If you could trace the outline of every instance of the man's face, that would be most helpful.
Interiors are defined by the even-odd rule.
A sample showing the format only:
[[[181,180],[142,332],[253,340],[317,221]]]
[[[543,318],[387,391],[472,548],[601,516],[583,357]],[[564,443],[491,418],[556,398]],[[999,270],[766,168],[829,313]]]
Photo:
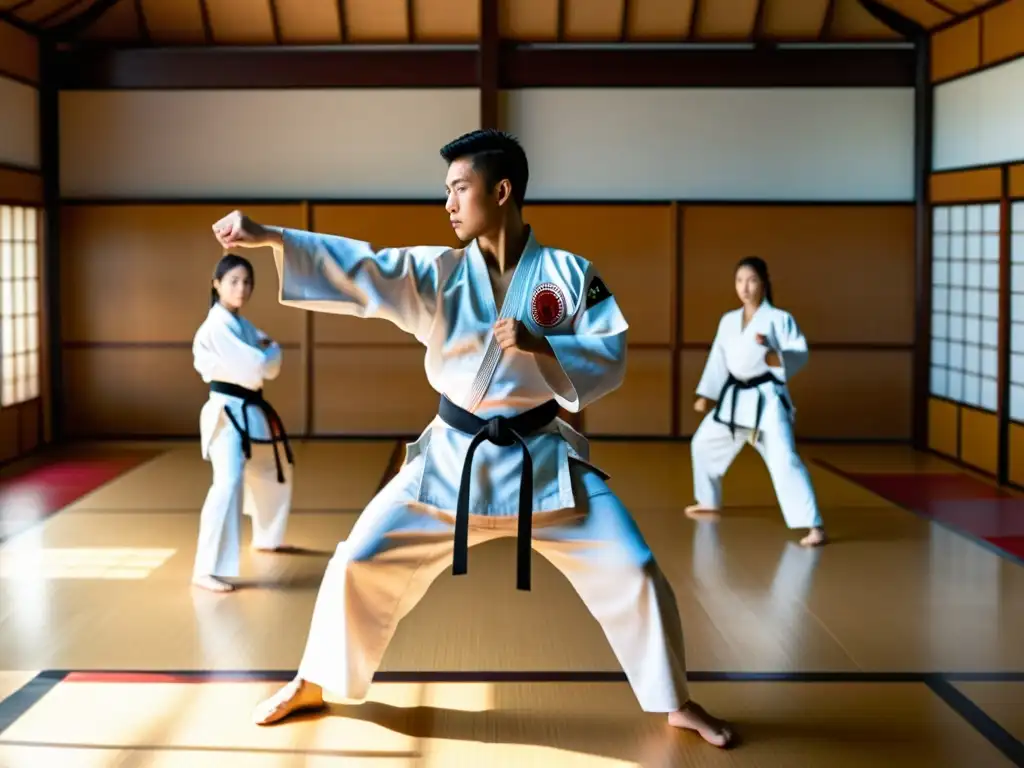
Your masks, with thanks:
[[[484,179],[474,168],[470,159],[459,159],[450,164],[446,179],[446,208],[456,235],[462,242],[468,242],[496,228],[500,220],[500,207],[493,189],[489,189]]]

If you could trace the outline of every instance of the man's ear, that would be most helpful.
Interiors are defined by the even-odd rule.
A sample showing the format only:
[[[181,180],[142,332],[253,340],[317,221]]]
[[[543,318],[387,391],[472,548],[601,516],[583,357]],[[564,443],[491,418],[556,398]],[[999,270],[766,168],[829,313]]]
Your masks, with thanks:
[[[499,206],[504,205],[511,201],[512,197],[512,190],[510,182],[505,178],[496,185],[496,196]]]

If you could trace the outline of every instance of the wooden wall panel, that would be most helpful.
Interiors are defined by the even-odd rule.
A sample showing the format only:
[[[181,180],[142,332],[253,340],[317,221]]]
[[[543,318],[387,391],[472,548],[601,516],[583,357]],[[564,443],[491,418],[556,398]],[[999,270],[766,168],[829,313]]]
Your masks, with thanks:
[[[998,419],[995,414],[976,410],[972,408],[960,406],[961,431],[960,438],[960,458],[963,462],[995,476],[998,470]]]
[[[1024,487],[1024,425],[1010,423],[1010,429],[1009,452],[1009,480],[1018,486]]]
[[[982,26],[982,66],[989,65],[1016,57],[1024,53],[1024,0],[1010,0],[994,7],[984,14]]]
[[[1013,198],[1024,198],[1024,164],[1020,164],[1009,167],[1009,195]]]
[[[17,410],[13,408],[0,409],[0,465],[18,458],[21,452],[19,443],[20,437],[19,416]]]
[[[931,41],[931,78],[933,82],[944,80],[976,69],[981,63],[981,17],[974,17],[961,23],[933,34]]]
[[[457,247],[458,243],[442,203],[435,205],[368,205],[346,204],[312,206],[312,229],[317,232],[340,235],[369,242],[376,248],[422,245],[445,245]],[[370,320],[318,313],[313,316],[314,339],[316,344],[380,344],[419,345],[413,337],[402,332],[389,322],[375,319]]]
[[[957,405],[948,401],[930,397],[928,405],[928,447],[932,450],[952,458],[959,458],[959,409]]]
[[[313,433],[319,435],[359,434],[368,435],[412,435],[420,433],[437,413],[439,397],[427,382],[423,364],[424,348],[394,348],[383,345],[378,347],[318,348],[312,381]]]
[[[632,349],[628,352],[626,378],[621,388],[584,410],[583,415],[586,434],[594,436],[628,434],[670,437],[672,433],[672,350],[667,349]]]
[[[1002,181],[1000,168],[986,168],[974,170],[946,172],[932,174],[930,178],[930,200],[932,204],[959,203],[981,201],[991,201],[1000,199]]]
[[[223,251],[210,232],[213,223],[233,208],[226,205],[73,205],[63,207],[61,225],[62,331],[64,341],[94,343],[148,343],[189,342],[208,312],[212,271]],[[279,305],[276,273],[270,249],[240,251],[255,265],[256,285],[246,316],[281,344],[304,341],[303,313]],[[255,219],[300,228],[304,223],[301,205],[245,207]]]
[[[35,37],[0,20],[0,73],[30,83],[39,83],[39,52],[38,43]]]
[[[629,344],[669,344],[672,339],[673,304],[676,296],[674,282],[674,237],[671,205],[530,205],[524,212],[540,243],[577,253],[593,263],[616,298],[630,325]]]
[[[722,314],[738,306],[734,285],[734,266],[742,256],[759,255],[768,262],[777,306],[792,313],[811,343],[870,343],[909,344],[913,342],[914,305],[914,211],[912,206],[738,206],[687,206],[683,212],[682,335],[684,343],[710,344]]]
[[[628,375],[623,387],[584,412],[583,427],[588,434],[671,436],[677,418],[684,437],[697,427],[691,397],[719,316],[736,305],[731,271],[738,257],[755,251],[770,260],[779,304],[793,311],[814,343],[830,345],[812,352],[810,367],[794,382],[799,436],[819,438],[908,438],[912,318],[913,220],[910,206],[679,206],[678,214],[671,205],[550,204],[527,207],[527,218],[543,243],[575,251],[596,263],[631,323]],[[191,365],[190,341],[206,312],[210,272],[220,252],[208,229],[231,205],[83,204],[66,205],[62,219],[63,317],[66,402],[72,435],[194,434],[205,391]],[[384,322],[302,312],[280,306],[269,252],[245,251],[257,267],[257,285],[249,317],[286,346],[283,380],[267,386],[291,433],[411,435],[420,432],[436,412],[437,397],[425,380],[422,349],[413,339]],[[246,207],[250,214],[269,223],[343,234],[383,246],[456,243],[440,205],[293,204]],[[682,305],[686,340],[697,348],[680,348],[674,323]],[[681,221],[683,280],[678,279],[676,224]],[[866,304],[880,313],[857,313]]]
[[[0,202],[12,204],[39,206],[43,205],[43,185],[41,175],[32,171],[0,166]]]
[[[200,410],[207,397],[208,390],[192,366],[191,349],[184,347],[142,347],[65,349],[63,357],[64,371],[64,402],[68,436],[75,437],[113,436],[170,436],[197,435]],[[265,395],[278,411],[287,428],[294,434],[302,423],[304,370],[295,359],[296,351],[285,349],[285,363],[279,378],[266,384]]]

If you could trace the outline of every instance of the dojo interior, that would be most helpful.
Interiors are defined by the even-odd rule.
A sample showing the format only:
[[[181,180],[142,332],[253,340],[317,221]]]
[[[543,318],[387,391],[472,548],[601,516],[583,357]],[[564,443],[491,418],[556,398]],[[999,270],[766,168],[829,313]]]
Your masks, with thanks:
[[[0,0],[0,767],[317,766],[343,758],[358,766],[1024,766],[1024,0],[54,0]],[[270,251],[250,251],[257,282],[247,316],[284,347],[283,373],[265,387],[295,446],[295,488],[289,538],[302,554],[252,554],[244,531],[242,590],[223,596],[189,588],[198,519],[211,474],[198,449],[198,415],[208,391],[192,366],[191,338],[207,313],[211,270],[222,252],[209,227],[235,207],[264,222],[356,237],[379,245],[456,244],[444,210],[442,144],[475,127],[503,127],[522,139],[532,168],[524,215],[541,240],[595,261],[631,325],[625,385],[569,421],[591,438],[593,459],[632,512],[678,596],[694,697],[736,725],[741,745],[721,753],[640,710],[599,627],[558,572],[535,555],[533,592],[516,592],[513,539],[472,550],[469,577],[442,576],[400,627],[367,703],[263,730],[249,723],[252,706],[293,674],[301,654],[318,584],[333,549],[403,459],[405,445],[437,412],[418,344],[387,324],[282,308]],[[810,364],[792,381],[797,433],[832,543],[804,550],[784,525],[766,469],[748,448],[728,473],[720,521],[689,520],[694,393],[720,314],[737,306],[732,268],[751,253],[768,260],[777,305],[792,312],[810,342]]]

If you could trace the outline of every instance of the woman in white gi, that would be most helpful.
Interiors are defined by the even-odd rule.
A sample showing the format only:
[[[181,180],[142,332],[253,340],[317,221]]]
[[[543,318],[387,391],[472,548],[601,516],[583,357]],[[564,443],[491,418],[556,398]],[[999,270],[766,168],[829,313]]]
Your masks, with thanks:
[[[696,504],[686,508],[687,515],[697,517],[718,512],[722,503],[722,477],[745,444],[750,443],[764,459],[772,480],[786,524],[790,529],[810,529],[800,542],[803,546],[819,546],[827,540],[809,474],[796,451],[792,427],[795,411],[786,383],[806,364],[809,353],[806,340],[791,314],[772,305],[772,288],[766,263],[756,256],[742,259],[735,270],[735,286],[742,306],[722,316],[701,380],[696,389],[695,411],[706,412],[710,401],[716,402],[695,433],[691,446]]]
[[[666,713],[670,725],[694,731],[717,747],[731,742],[731,727],[710,716],[688,696],[681,623],[675,597],[631,516],[589,460],[587,441],[558,417],[559,406],[576,411],[618,387],[624,376],[627,322],[594,266],[578,255],[539,244],[520,214],[528,178],[527,156],[515,139],[497,131],[476,131],[453,141],[440,152],[448,164],[446,209],[456,235],[467,247],[373,248],[367,243],[348,238],[263,226],[234,211],[212,227],[222,246],[273,247],[281,284],[280,301],[289,306],[354,316],[385,318],[424,344],[427,379],[441,395],[437,417],[408,449],[403,467],[366,507],[346,541],[339,545],[322,581],[297,678],[255,709],[254,720],[265,726],[298,710],[322,707],[324,689],[350,701],[363,701],[398,624],[443,572],[466,573],[468,548],[497,537],[518,535],[518,588],[528,590],[531,546],[562,571],[600,624],[644,711]]]
[[[254,270],[249,260],[231,253],[224,255],[214,270],[209,314],[196,333],[193,344],[194,367],[210,387],[210,395],[200,414],[201,454],[212,464],[213,481],[202,510],[192,584],[215,592],[229,592],[235,587],[222,579],[239,575],[240,525],[243,512],[252,519],[254,550],[273,551],[282,548],[291,500],[293,458],[284,427],[274,409],[262,397],[263,381],[277,378],[281,365],[281,348],[240,314],[254,288]],[[282,462],[277,443],[283,443],[287,463]]]

